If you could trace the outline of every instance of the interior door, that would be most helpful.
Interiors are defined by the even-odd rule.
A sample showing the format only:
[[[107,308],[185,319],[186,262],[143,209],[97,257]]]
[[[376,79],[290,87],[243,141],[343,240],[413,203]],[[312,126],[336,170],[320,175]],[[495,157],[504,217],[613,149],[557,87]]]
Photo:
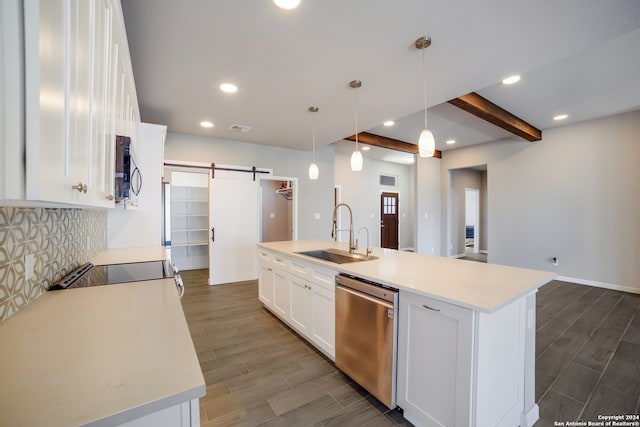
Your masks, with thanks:
[[[214,179],[210,179],[209,192],[209,227],[211,231],[209,246],[209,284],[211,285],[257,279],[257,269],[255,252],[258,239],[259,208],[258,203],[258,186],[251,173],[216,170]]]
[[[381,246],[384,248],[398,249],[398,214],[399,198],[397,193],[382,192],[380,198],[381,220],[380,228]]]

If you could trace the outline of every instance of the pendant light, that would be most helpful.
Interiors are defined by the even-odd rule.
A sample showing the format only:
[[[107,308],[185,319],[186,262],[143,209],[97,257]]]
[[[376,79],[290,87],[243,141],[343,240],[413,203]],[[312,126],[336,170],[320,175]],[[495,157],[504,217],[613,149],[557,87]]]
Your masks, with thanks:
[[[416,48],[421,49],[422,51],[423,88],[424,92],[424,128],[420,134],[418,142],[419,153],[420,157],[433,157],[435,150],[435,142],[433,133],[428,129],[427,122],[427,89],[426,74],[425,53],[425,49],[431,45],[431,38],[423,36],[416,40],[415,43]]]
[[[312,162],[309,167],[309,180],[318,180],[319,172],[317,164],[315,162],[315,114],[313,115],[312,136]],[[317,107],[313,106],[308,108],[308,112],[317,113],[320,109]]]
[[[355,149],[351,157],[351,171],[361,171],[363,166],[363,157],[361,152],[358,146],[358,104],[357,89],[361,87],[362,83],[358,80],[354,80],[349,83],[350,87],[355,89]]]

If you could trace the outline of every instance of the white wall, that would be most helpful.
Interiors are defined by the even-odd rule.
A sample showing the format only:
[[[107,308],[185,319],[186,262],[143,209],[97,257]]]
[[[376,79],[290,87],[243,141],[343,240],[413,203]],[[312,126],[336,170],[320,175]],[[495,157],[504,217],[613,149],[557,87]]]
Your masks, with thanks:
[[[331,217],[333,206],[333,184],[334,178],[333,155],[333,146],[320,147],[316,151],[316,162],[319,168],[319,180],[313,181],[308,179],[308,167],[311,161],[311,152],[228,140],[169,133],[165,145],[165,159],[185,161],[206,162],[247,167],[257,166],[257,168],[272,169],[275,176],[298,177],[298,239],[328,239],[331,226]],[[319,219],[314,218],[319,213]]]
[[[162,214],[163,210],[162,197],[163,150],[166,126],[142,123],[138,126],[138,136],[135,142],[137,155],[136,160],[141,171],[143,180],[141,192],[138,198],[139,209],[135,210],[123,210],[121,206],[108,211],[107,219],[107,246],[111,248],[156,246],[164,244],[162,237],[163,231]]]
[[[271,180],[261,180],[260,185],[262,218],[261,219],[261,242],[267,242],[292,240],[292,219],[293,201],[287,199],[282,195],[275,192],[280,189],[281,181]]]
[[[442,212],[441,199],[441,160],[436,158],[421,158],[416,155],[414,182],[415,204],[414,208],[416,221],[415,224],[415,240],[416,252],[431,255],[441,255],[441,216]]]
[[[640,267],[638,261],[640,249],[640,114],[638,110],[616,116],[555,128],[543,132],[543,140],[536,143],[517,141],[501,141],[445,152],[442,159],[443,202],[446,206],[450,182],[448,170],[487,163],[489,262],[558,272],[562,277],[578,281],[640,292]],[[443,243],[447,241],[446,215],[442,217]],[[559,267],[553,267],[550,260],[554,256],[559,257]]]
[[[341,187],[341,201],[347,203],[353,210],[354,233],[358,231],[360,227],[367,227],[370,234],[370,246],[380,246],[380,192],[394,192],[399,194],[399,249],[414,248],[414,211],[413,166],[373,160],[367,157],[365,152],[363,170],[358,172],[351,171],[350,164],[350,155],[335,153],[335,184]],[[379,185],[379,178],[380,174],[397,176],[396,187]],[[348,216],[344,215],[347,211],[341,209],[340,214],[343,219],[342,228],[348,228]],[[366,234],[363,230],[361,237],[361,247],[365,244]],[[347,233],[341,236],[343,241],[347,241]],[[331,228],[326,228],[328,233]]]

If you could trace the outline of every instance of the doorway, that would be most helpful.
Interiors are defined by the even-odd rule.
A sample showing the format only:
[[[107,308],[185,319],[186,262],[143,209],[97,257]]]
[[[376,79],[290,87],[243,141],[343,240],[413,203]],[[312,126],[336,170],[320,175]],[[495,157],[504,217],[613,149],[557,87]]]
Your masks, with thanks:
[[[297,236],[297,220],[295,212],[297,211],[297,179],[288,177],[269,177],[260,179],[260,242],[267,242],[296,240]]]
[[[398,193],[382,192],[380,196],[380,216],[381,220],[380,225],[381,247],[386,248],[395,249],[397,250],[399,245],[398,232],[399,217],[398,213],[399,201],[399,197]]]
[[[480,206],[479,189],[465,188],[465,254],[468,254],[469,247],[475,255],[479,252],[479,243],[480,239],[479,235],[480,223],[479,216]]]

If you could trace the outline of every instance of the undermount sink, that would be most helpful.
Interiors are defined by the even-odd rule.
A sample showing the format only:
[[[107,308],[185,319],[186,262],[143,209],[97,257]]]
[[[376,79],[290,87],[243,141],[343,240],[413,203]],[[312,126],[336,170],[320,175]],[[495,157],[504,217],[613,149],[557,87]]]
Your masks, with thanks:
[[[317,250],[297,252],[297,254],[303,255],[339,264],[372,260],[377,259],[377,257],[371,255],[367,256],[363,254],[355,253],[349,253],[349,252],[336,249],[327,249],[323,250]]]

